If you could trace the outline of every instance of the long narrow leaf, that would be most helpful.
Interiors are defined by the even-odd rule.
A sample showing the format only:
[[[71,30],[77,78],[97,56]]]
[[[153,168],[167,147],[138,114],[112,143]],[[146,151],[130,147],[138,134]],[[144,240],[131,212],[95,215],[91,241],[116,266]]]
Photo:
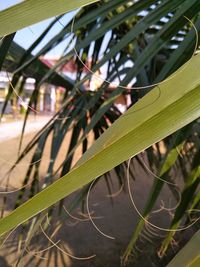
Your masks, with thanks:
[[[187,267],[196,267],[200,266],[200,245],[199,247],[200,241],[200,231],[198,231],[193,237],[186,245],[174,258],[167,266],[168,267],[189,266]]]
[[[0,25],[3,25],[3,27],[0,27],[0,36],[3,36],[33,24],[54,16],[56,16],[64,13],[84,6],[99,1],[97,0],[78,0],[74,1],[56,0],[58,1],[50,0],[42,0],[38,1],[34,0],[26,0],[19,4],[18,4],[0,12]]]
[[[193,57],[188,67],[185,66],[177,72],[175,76],[154,89],[131,108],[106,131],[82,157],[72,171],[67,174],[32,198],[0,221],[0,235],[8,231],[44,210],[86,184],[118,165],[132,156],[137,154],[154,143],[169,135],[200,116],[200,111],[199,107],[200,101],[200,81],[199,77],[200,59],[200,55]],[[159,90],[159,99],[157,99]]]

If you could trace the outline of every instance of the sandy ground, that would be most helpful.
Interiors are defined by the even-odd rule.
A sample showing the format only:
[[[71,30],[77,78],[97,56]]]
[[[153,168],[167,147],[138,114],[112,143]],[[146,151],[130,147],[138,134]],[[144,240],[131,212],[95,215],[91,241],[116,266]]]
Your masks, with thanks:
[[[0,142],[3,142],[10,139],[20,136],[22,130],[23,124],[23,120],[16,120],[18,121],[13,121],[6,123],[1,123],[0,126]],[[32,116],[27,122],[25,130],[25,134],[27,134],[38,131],[39,130],[48,122],[49,118],[50,117],[44,116]]]
[[[59,245],[61,248],[75,256],[82,257],[90,256],[95,254],[96,256],[89,260],[78,260],[72,259],[54,247],[47,252],[39,253],[30,252],[24,257],[19,266],[29,266],[54,267],[58,266],[81,267],[120,267],[120,258],[130,240],[133,231],[139,218],[131,203],[130,199],[127,193],[127,187],[113,198],[112,202],[104,179],[102,177],[90,194],[89,202],[90,210],[95,219],[94,220],[102,232],[115,238],[116,239],[110,239],[103,236],[98,232],[89,220],[80,222],[80,221],[67,217],[63,212],[63,223],[61,228],[53,238],[54,242],[60,240]],[[131,186],[135,202],[139,210],[143,208],[153,181],[152,175],[146,173],[137,165],[133,168],[136,180],[131,182]],[[20,137],[0,142],[0,171],[1,181],[5,176],[6,172],[17,157],[17,145]],[[17,254],[13,234],[4,246],[0,253],[0,267],[15,266]],[[26,171],[29,162],[30,156],[16,168],[11,175],[10,180],[10,184],[15,188],[19,187]],[[44,236],[41,232],[31,246],[30,251],[36,251],[44,249],[52,245]],[[155,223],[162,227],[166,227],[169,220],[169,215],[165,214],[155,213],[152,218]],[[165,186],[162,195],[156,206],[159,207],[161,199],[168,203],[170,194],[167,186]],[[50,145],[50,139],[45,152],[45,158],[43,168],[44,173],[48,164]],[[116,177],[112,174],[113,193],[119,191],[118,183]],[[80,218],[86,218],[81,215],[81,207],[79,206],[72,212],[73,216]],[[32,133],[25,136],[24,145],[35,135]],[[50,235],[55,229],[55,223],[47,227]],[[60,152],[59,156],[60,160],[65,154],[66,150]],[[78,193],[74,193],[69,199],[72,200]],[[69,135],[65,141],[67,147],[69,141]],[[59,222],[59,217],[54,217],[55,221]],[[155,266],[148,262],[146,266]],[[9,198],[12,203],[12,194]],[[79,151],[76,157],[79,157],[80,153]],[[41,243],[37,238],[42,239]]]

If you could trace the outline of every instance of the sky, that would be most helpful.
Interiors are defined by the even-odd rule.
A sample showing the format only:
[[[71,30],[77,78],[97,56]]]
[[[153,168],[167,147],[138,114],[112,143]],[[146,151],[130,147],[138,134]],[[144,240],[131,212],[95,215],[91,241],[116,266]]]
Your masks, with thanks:
[[[20,2],[22,2],[22,0],[0,0],[0,10],[6,9],[7,7],[11,6]]]
[[[46,20],[23,29],[18,31],[17,32],[15,36],[14,41],[24,48],[26,49],[30,47],[30,46],[38,37],[44,30],[53,19],[53,18]],[[33,52],[33,54],[35,54],[47,43],[48,43],[51,38],[63,28],[64,27],[60,24],[66,24],[73,16],[76,11],[72,11],[64,16],[60,21],[62,23],[56,23],[49,33],[46,35],[45,40],[41,42]],[[0,0],[0,11],[14,5],[23,1],[24,0]],[[54,48],[47,54],[53,56],[60,56],[65,48],[65,45],[62,43]],[[104,72],[103,68],[102,71]]]
[[[53,19],[52,18],[36,24],[35,24],[23,29],[18,31],[15,36],[14,41],[24,48],[27,49],[37,38],[44,30]],[[62,25],[60,23],[56,23],[56,24],[52,29],[47,35],[45,39],[33,52],[33,54],[37,53],[52,37],[62,29]],[[23,1],[21,0],[0,0],[0,11],[14,5],[19,3]],[[49,54],[55,56],[60,55],[63,51],[65,47],[62,42],[60,45],[52,49]],[[61,23],[65,24],[72,16],[73,15],[67,14],[61,19]]]
[[[23,29],[18,31],[15,36],[14,41],[24,48],[27,49],[38,37],[44,30],[53,19],[53,18],[46,20]],[[33,54],[35,54],[47,43],[48,43],[51,38],[63,28],[62,24],[66,24],[73,16],[77,11],[73,11],[62,17],[63,18],[59,21],[62,23],[56,23],[49,33],[46,36],[44,41],[40,43],[37,47],[33,52]],[[24,0],[0,0],[0,11],[23,1]],[[65,46],[62,42],[61,44],[52,49],[48,54],[52,56],[60,56],[65,48]],[[106,66],[103,66],[101,70],[104,77],[106,74]],[[129,66],[130,65],[128,61],[127,66]],[[101,51],[100,54],[102,53],[103,55],[103,51]],[[102,48],[104,51],[104,46]]]

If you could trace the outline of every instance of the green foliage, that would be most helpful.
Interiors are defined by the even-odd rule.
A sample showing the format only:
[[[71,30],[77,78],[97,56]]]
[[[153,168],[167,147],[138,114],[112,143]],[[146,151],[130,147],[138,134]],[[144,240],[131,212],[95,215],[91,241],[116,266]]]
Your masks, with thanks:
[[[42,0],[39,2],[32,0],[24,0],[24,1],[5,10],[1,11],[0,16],[0,23],[6,25],[6,27],[0,27],[0,35],[3,36],[11,33],[33,24],[54,16],[60,15],[61,14],[84,6],[99,1],[97,0],[77,0],[74,2],[69,2],[67,3],[63,0],[54,1],[52,0],[46,1],[48,0]],[[15,21],[15,23],[12,22]]]
[[[16,200],[16,209],[0,221],[0,233],[3,234],[44,210],[93,180],[114,168],[120,184],[124,183],[125,177],[123,168],[127,166],[124,161],[146,149],[145,153],[149,165],[161,179],[155,179],[153,186],[142,214],[144,218],[148,219],[166,181],[177,183],[172,171],[178,169],[184,186],[177,185],[176,189],[168,184],[175,201],[179,201],[170,226],[170,230],[159,249],[160,256],[166,253],[176,231],[181,224],[188,225],[196,218],[193,212],[187,216],[189,209],[199,210],[200,196],[198,191],[199,181],[199,145],[200,129],[199,125],[200,83],[199,79],[200,55],[194,55],[194,49],[198,48],[198,39],[200,27],[200,1],[194,0],[132,1],[128,0],[94,1],[40,1],[27,0],[0,13],[0,22],[8,27],[0,27],[0,35],[9,34],[0,42],[0,68],[13,73],[12,86],[18,86],[21,77],[32,77],[36,79],[36,87],[31,97],[29,105],[37,104],[40,86],[46,82],[66,88],[61,108],[47,124],[21,152],[21,145],[24,131],[30,110],[27,109],[18,157],[16,164],[33,151],[31,163],[24,179],[23,186],[32,181],[30,188],[22,188]],[[26,52],[13,41],[14,31],[49,17],[58,15],[78,7],[82,7],[76,15],[72,29],[71,20],[61,24],[60,19],[66,18],[65,14],[55,18]],[[66,47],[58,62],[51,69],[39,59],[65,40]],[[41,165],[47,138],[51,138],[50,157],[51,158],[45,178],[41,183],[44,190],[38,190],[37,180],[40,179]],[[128,260],[144,228],[144,220],[140,219],[124,255],[124,263]],[[94,92],[85,90],[86,83],[90,82],[92,74],[104,69],[105,77],[98,91]],[[132,106],[123,116],[113,102],[123,93],[131,96]],[[56,23],[60,23],[62,28],[47,44],[33,56],[32,51],[40,44]],[[59,168],[54,167],[59,152],[63,147],[64,138],[71,129],[72,134],[68,150]],[[70,59],[74,61],[77,67],[77,75],[75,81],[63,75],[60,71]],[[84,154],[75,167],[71,169],[74,154],[80,144]],[[10,85],[2,115],[8,102],[14,94]],[[92,132],[96,140],[89,150],[88,148],[89,137]],[[85,75],[83,65],[89,62],[91,70]],[[140,155],[134,158],[142,165]],[[23,203],[27,193],[30,198],[27,202]],[[105,180],[109,188],[109,180],[105,174]],[[181,196],[181,200],[177,198],[177,189]],[[56,176],[63,177],[54,182]],[[23,95],[23,87],[18,92]],[[148,85],[158,83],[157,87]],[[116,80],[121,84],[116,87]],[[83,195],[87,187],[83,187]],[[115,86],[115,91],[109,88]],[[150,146],[157,142],[157,146]]]
[[[199,266],[200,262],[200,251],[199,247],[200,239],[200,232],[198,231],[193,237],[186,245],[174,258],[167,266],[168,267],[182,266],[195,267]]]
[[[165,83],[154,89],[131,108],[112,125],[94,144],[82,157],[71,171],[38,194],[0,221],[0,235],[8,231],[47,208],[68,195],[111,169],[129,158],[137,154],[154,143],[167,136],[186,124],[194,120],[200,116],[199,104],[200,92],[200,85],[198,77],[198,69],[200,66],[200,55],[193,58],[189,66],[185,69],[178,72],[174,78]],[[176,84],[176,93],[171,97],[173,89],[173,84]],[[160,89],[160,96],[156,103],[153,103],[157,95]],[[170,120],[177,121],[177,124],[172,124]],[[153,102],[150,106],[146,105]],[[108,160],[112,157],[112,161]]]

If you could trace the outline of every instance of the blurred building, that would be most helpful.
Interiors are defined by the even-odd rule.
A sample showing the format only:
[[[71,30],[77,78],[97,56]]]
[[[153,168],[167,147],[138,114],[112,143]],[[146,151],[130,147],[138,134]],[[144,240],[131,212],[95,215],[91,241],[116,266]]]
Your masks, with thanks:
[[[8,89],[11,81],[12,79],[12,74],[4,71],[1,71],[0,74],[0,112],[1,112],[4,102],[8,93]],[[23,101],[26,103],[28,103],[33,90],[34,90],[35,86],[35,80],[32,78],[27,78],[23,86],[24,88],[23,97]],[[12,105],[11,100],[9,100],[6,108],[5,113],[11,113],[12,111]],[[21,106],[20,105],[20,101],[18,98],[17,105]],[[17,93],[18,89],[16,87],[16,95]]]
[[[65,88],[57,87],[53,85],[48,83],[44,83],[40,88],[39,95],[36,108],[35,105],[33,108],[41,112],[48,114],[48,113],[52,114],[59,110],[62,103],[63,96],[65,92]],[[35,87],[35,79],[31,78],[27,78],[23,83],[23,93],[18,96],[18,93],[20,85],[20,81],[14,89],[13,99],[9,101],[6,108],[5,113],[10,113],[16,110],[26,109],[29,103],[30,98]],[[0,74],[0,113],[7,95],[9,86],[12,79],[12,74],[2,71]],[[91,79],[84,84],[84,89],[87,90],[96,91],[100,88],[102,84],[104,79],[103,75],[99,70],[96,73],[92,75]],[[77,74],[79,70],[77,64],[72,60],[70,60],[60,68],[59,71],[73,80],[76,80]],[[122,94],[116,99],[115,104],[122,113],[125,111],[129,103],[128,99],[128,95]],[[50,68],[54,67],[54,65],[58,62],[59,58],[58,56],[44,56],[39,59]],[[86,66],[83,66],[81,70],[83,76],[89,73],[89,69],[91,68],[91,62],[87,61]],[[112,91],[116,89],[117,85],[115,86],[111,84],[108,87],[108,91]]]

